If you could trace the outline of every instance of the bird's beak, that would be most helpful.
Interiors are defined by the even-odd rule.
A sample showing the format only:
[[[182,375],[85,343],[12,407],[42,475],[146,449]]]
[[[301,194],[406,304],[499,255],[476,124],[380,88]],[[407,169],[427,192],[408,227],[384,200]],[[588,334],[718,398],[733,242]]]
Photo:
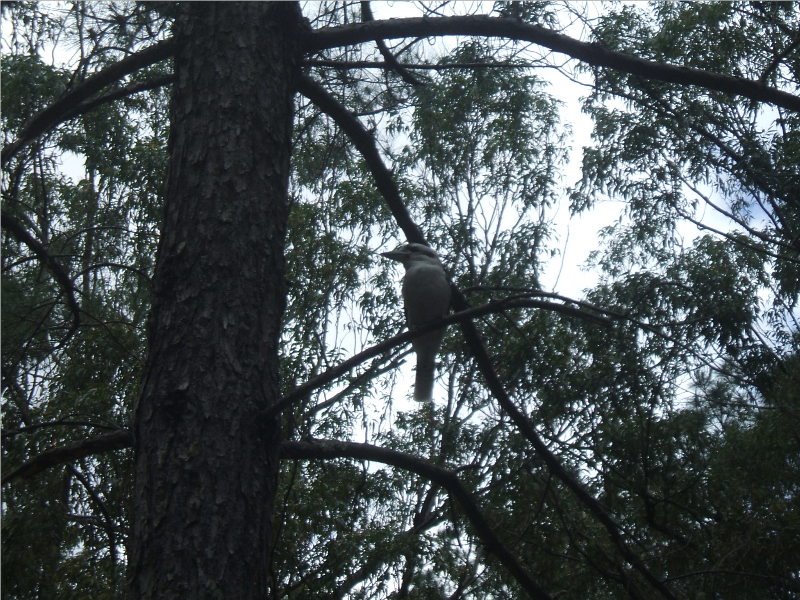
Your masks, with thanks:
[[[396,250],[392,251],[380,253],[381,257],[382,256],[389,259],[402,262],[408,254],[403,251]]]

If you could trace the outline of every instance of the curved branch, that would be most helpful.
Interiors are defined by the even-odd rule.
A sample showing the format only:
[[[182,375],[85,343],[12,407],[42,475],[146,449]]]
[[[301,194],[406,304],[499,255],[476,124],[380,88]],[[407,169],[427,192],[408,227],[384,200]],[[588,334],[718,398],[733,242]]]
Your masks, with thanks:
[[[282,458],[309,459],[352,458],[375,461],[408,470],[442,486],[460,506],[487,550],[495,556],[509,571],[531,597],[539,599],[548,599],[552,597],[536,583],[504,544],[498,538],[472,495],[461,483],[455,473],[420,458],[393,450],[362,443],[321,440],[307,441],[285,441],[281,446],[281,454]]]
[[[420,70],[441,71],[461,69],[490,69],[494,68],[505,69],[525,69],[541,67],[549,65],[526,62],[497,62],[485,61],[483,62],[458,62],[437,64],[415,63],[397,63],[405,70]],[[310,67],[320,67],[342,69],[388,69],[394,66],[387,61],[357,60],[345,60],[307,59],[303,64]]]
[[[45,470],[89,455],[98,454],[133,446],[133,434],[127,430],[119,430],[69,445],[48,450],[36,456],[22,465],[3,475],[2,484],[4,485],[20,477],[29,478]]]
[[[453,472],[421,459],[396,451],[359,443],[316,440],[301,442],[284,442],[281,447],[282,457],[300,459],[349,457],[377,461],[414,472],[442,486],[459,504],[488,550],[498,558],[532,597],[547,600],[551,597],[540,588],[510,552],[497,537],[472,496],[464,487]],[[21,477],[26,478],[31,477],[47,469],[87,456],[133,446],[133,436],[129,430],[119,430],[74,444],[45,451],[2,477],[3,485]]]
[[[614,520],[607,510],[561,462],[550,450],[537,432],[531,420],[512,401],[495,370],[481,338],[470,320],[462,324],[462,330],[480,370],[486,380],[488,388],[515,425],[530,443],[546,465],[549,471],[566,485],[580,502],[605,528],[622,556],[666,599],[675,600],[675,597],[661,580],[656,577],[624,540],[622,527]],[[453,306],[458,309],[468,306],[465,296],[452,284]]]
[[[760,82],[765,83],[769,77],[791,53],[795,51],[800,45],[800,34],[796,34],[794,40],[783,49],[780,53],[776,54],[764,70],[759,79]]]
[[[137,70],[170,57],[174,51],[176,43],[173,39],[168,39],[129,56],[96,73],[66,93],[59,99],[33,117],[22,129],[17,140],[3,147],[0,162],[3,166],[20,150],[37,137],[51,130],[68,118],[76,115],[76,109],[104,87]]]
[[[168,85],[174,81],[174,76],[170,74],[153,79],[134,83],[109,92],[95,98],[85,101],[62,115],[60,122],[66,121],[78,116],[86,113],[101,105],[142,92],[147,91]]]
[[[68,305],[73,315],[72,332],[80,325],[80,307],[76,299],[77,291],[70,276],[64,268],[55,258],[50,255],[45,247],[28,232],[16,218],[3,209],[1,215],[2,227],[8,231],[19,241],[27,245],[53,276],[64,294]]]
[[[99,262],[101,263],[92,264],[78,272],[73,279],[77,279],[93,270],[105,268],[112,268],[127,271],[136,275],[148,286],[152,286],[152,279],[147,273],[133,266],[120,263],[110,262]]]
[[[800,97],[768,86],[759,81],[715,73],[694,68],[665,64],[608,49],[596,43],[583,42],[540,26],[525,23],[513,18],[501,18],[478,15],[432,18],[405,18],[358,23],[317,30],[307,35],[306,48],[310,52],[338,46],[390,38],[453,35],[500,37],[534,43],[579,60],[593,66],[610,68],[643,78],[694,86],[770,103],[800,113]]]
[[[105,531],[108,538],[108,546],[109,550],[116,563],[116,556],[117,536],[115,530],[114,520],[110,511],[87,477],[73,465],[69,465],[68,469],[84,488],[88,496],[97,507],[102,516],[101,525]]]

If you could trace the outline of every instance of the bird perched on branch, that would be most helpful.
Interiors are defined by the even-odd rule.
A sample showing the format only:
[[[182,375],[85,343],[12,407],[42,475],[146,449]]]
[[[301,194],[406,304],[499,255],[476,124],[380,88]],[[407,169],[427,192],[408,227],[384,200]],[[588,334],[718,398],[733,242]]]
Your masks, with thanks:
[[[402,263],[405,269],[402,287],[406,318],[409,330],[413,330],[442,318],[447,315],[450,305],[450,288],[445,271],[436,252],[429,247],[418,243],[403,244],[391,252],[381,253],[382,256]],[[417,356],[414,398],[419,401],[431,401],[432,397],[436,355],[441,345],[445,329],[437,329],[412,339],[412,346]]]

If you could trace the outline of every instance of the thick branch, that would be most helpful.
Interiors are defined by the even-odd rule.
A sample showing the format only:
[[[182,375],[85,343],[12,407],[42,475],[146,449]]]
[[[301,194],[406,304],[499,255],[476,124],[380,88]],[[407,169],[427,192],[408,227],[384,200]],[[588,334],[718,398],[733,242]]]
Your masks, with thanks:
[[[410,471],[442,486],[460,506],[487,550],[495,556],[507,568],[517,581],[533,598],[546,599],[551,598],[530,576],[515,557],[497,537],[472,495],[467,491],[453,472],[420,458],[393,450],[361,443],[320,440],[311,441],[287,441],[281,445],[282,457],[297,459],[325,459],[346,457],[374,461],[390,465]]]
[[[3,485],[10,482],[19,477],[29,478],[49,468],[91,455],[129,447],[133,446],[133,436],[129,430],[119,430],[76,443],[45,451],[17,468],[3,475],[2,480]]]
[[[24,126],[17,140],[5,146],[2,150],[2,165],[6,164],[20,149],[39,136],[51,130],[70,116],[74,116],[76,107],[93,96],[106,86],[137,70],[170,57],[175,50],[175,43],[171,38],[127,57],[94,74],[36,115]]]
[[[537,25],[527,24],[511,18],[500,18],[478,15],[432,18],[413,18],[372,21],[318,30],[307,35],[306,50],[314,51],[337,46],[396,37],[451,35],[469,35],[502,37],[535,43],[595,66],[612,68],[644,78],[697,86],[775,104],[800,113],[800,97],[769,87],[762,82],[685,67],[665,64],[610,50],[594,43],[583,42]],[[138,69],[170,57],[175,50],[175,40],[168,39],[129,56],[113,64],[89,78],[32,118],[23,129],[18,139],[2,148],[1,162],[3,166],[22,148],[34,139],[49,131],[68,118],[75,116],[77,108],[107,85]]]
[[[513,299],[495,301],[457,313],[413,331],[407,331],[392,337],[353,356],[349,359],[327,370],[291,391],[276,405],[270,409],[270,416],[277,414],[293,402],[314,390],[334,380],[353,368],[366,361],[427,332],[457,322],[463,322],[479,316],[515,308],[542,308],[589,320],[604,325],[610,324],[610,320],[563,305],[531,299],[515,298]],[[31,477],[46,469],[86,456],[131,446],[133,442],[132,434],[127,430],[117,430],[74,444],[46,451],[5,475],[2,480],[3,484],[19,477]],[[26,430],[57,424],[74,424],[100,426],[92,423],[62,421],[40,424],[36,426],[29,426]]]
[[[525,69],[545,66],[541,63],[525,62],[501,62],[481,61],[479,62],[459,62],[438,64],[416,63],[397,63],[404,69],[440,71],[462,69]],[[387,61],[355,60],[348,61],[344,60],[310,59],[303,64],[312,67],[321,67],[341,69],[389,69],[394,67]]]
[[[800,113],[800,97],[769,87],[762,82],[710,72],[694,68],[665,64],[610,50],[596,43],[583,42],[540,26],[525,23],[513,18],[500,18],[478,15],[434,18],[409,18],[375,21],[322,29],[309,33],[305,48],[311,52],[338,46],[390,38],[451,35],[464,35],[500,37],[535,43],[584,62],[593,66],[610,68],[648,79],[687,85],[696,85],[707,89],[745,97],[755,100],[768,102]]]

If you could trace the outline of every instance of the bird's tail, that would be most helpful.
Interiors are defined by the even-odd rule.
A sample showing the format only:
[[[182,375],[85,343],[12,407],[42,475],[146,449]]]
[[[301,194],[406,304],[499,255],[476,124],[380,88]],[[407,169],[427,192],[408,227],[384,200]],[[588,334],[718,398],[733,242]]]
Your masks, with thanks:
[[[425,355],[418,353],[415,381],[414,396],[414,400],[422,402],[432,402],[435,367],[435,354]]]

